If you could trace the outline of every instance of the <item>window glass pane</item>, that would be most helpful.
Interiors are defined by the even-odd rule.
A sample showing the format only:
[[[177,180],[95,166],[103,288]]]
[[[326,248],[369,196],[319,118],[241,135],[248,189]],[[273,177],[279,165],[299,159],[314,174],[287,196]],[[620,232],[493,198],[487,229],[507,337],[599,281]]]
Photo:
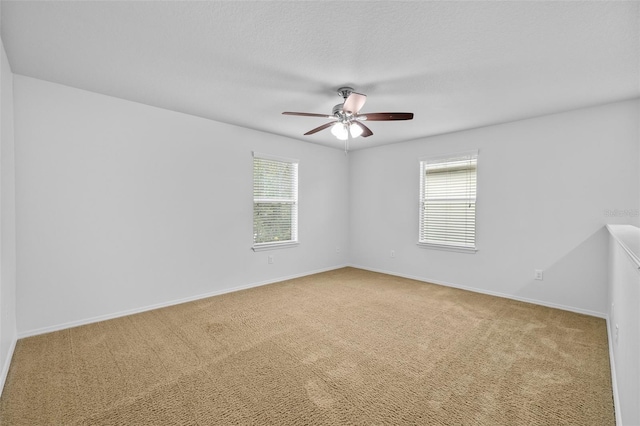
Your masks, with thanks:
[[[257,158],[254,161],[254,198],[265,199],[294,199],[294,188],[293,181],[297,174],[297,164]]]
[[[276,203],[254,203],[254,243],[259,243],[285,241],[291,241],[293,236],[292,219],[295,208],[294,204]]]
[[[254,193],[253,238],[255,244],[287,242],[297,242],[297,221],[298,165],[295,160],[287,161],[281,161],[269,158],[262,158],[254,153],[253,175]]]
[[[419,243],[454,247],[475,248],[475,225],[477,174],[477,152],[424,160],[420,162],[421,177]]]

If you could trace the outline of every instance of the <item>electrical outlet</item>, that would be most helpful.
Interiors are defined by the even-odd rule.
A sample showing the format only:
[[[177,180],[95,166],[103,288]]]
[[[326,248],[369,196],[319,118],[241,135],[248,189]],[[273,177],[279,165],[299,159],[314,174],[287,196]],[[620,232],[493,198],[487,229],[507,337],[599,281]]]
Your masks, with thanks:
[[[395,258],[396,257],[396,253],[395,250],[391,250],[390,255],[391,258]]]
[[[269,255],[268,258],[268,264],[273,264],[274,262],[274,257],[273,255]]]
[[[537,270],[534,270],[534,279],[537,280],[543,280],[543,271],[539,269],[535,269]]]
[[[338,247],[340,246],[336,247],[336,253],[340,253],[341,251],[340,247]]]

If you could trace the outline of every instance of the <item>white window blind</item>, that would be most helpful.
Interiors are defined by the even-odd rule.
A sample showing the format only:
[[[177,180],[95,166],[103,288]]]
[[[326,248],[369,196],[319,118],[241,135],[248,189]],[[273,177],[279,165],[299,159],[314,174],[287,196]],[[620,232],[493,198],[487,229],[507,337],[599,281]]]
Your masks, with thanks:
[[[468,250],[475,251],[476,246],[475,242],[477,159],[477,151],[441,157],[427,158],[420,160],[421,181],[420,186],[419,245]]]
[[[261,248],[265,249],[294,244],[298,242],[298,161],[270,156],[263,154],[254,153],[253,168],[253,246],[254,250]]]

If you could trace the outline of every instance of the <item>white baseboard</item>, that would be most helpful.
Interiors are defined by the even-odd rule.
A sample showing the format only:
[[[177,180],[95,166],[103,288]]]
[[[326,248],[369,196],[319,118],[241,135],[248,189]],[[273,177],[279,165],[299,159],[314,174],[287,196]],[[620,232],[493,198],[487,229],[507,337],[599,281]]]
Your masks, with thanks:
[[[607,314],[606,319],[607,335],[608,339],[609,355],[611,375],[613,396],[614,405],[615,421],[615,425],[622,426],[622,421],[619,395],[617,383],[617,378],[615,362],[613,351],[613,342],[611,332],[610,323],[610,319]]]
[[[99,316],[59,324],[26,331],[22,331],[18,333],[18,339],[71,328],[125,316],[180,304],[215,296],[265,285],[329,271],[343,268],[350,265],[345,264],[337,266],[326,268],[288,276],[280,277],[263,281],[210,292],[198,295],[169,301],[132,309]]]
[[[488,295],[515,300],[547,307],[559,309],[576,313],[583,314],[600,318],[606,318],[606,314],[599,312],[543,301],[497,292],[460,285],[437,280],[433,280],[421,277],[373,268],[352,264],[348,266],[356,268],[414,280],[424,282],[445,286]]]
[[[18,339],[14,338],[11,343],[4,365],[3,364],[0,379],[0,397],[3,391],[6,380],[8,374],[16,344]]]
[[[336,266],[272,279],[216,291],[180,299],[160,303],[118,312],[50,326],[18,332],[18,339],[47,333],[107,320],[175,305],[228,293],[288,280],[347,267],[351,267],[394,276],[440,285],[515,300],[587,315],[606,319],[606,314],[599,312],[572,307],[503,293],[485,290],[421,277],[353,264],[344,264]]]

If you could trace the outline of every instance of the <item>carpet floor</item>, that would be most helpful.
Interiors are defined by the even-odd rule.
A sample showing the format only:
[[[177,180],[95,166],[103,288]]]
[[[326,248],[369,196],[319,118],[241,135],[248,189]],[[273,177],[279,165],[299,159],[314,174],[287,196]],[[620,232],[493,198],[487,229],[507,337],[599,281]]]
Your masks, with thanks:
[[[432,425],[615,425],[605,320],[593,317],[352,268],[346,268],[24,339],[18,341],[0,404],[0,425],[212,425],[216,424],[335,425],[427,424]]]

